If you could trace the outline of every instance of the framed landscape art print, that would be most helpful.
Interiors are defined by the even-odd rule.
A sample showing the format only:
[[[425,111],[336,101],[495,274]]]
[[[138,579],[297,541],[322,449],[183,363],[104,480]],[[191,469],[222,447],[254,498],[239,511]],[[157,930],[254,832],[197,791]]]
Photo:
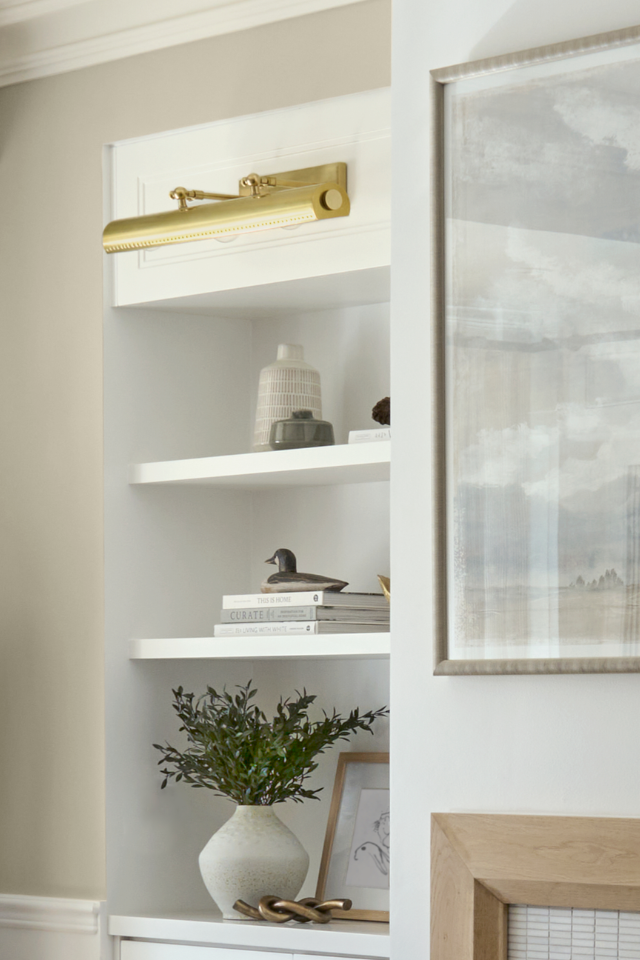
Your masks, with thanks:
[[[556,46],[434,71],[434,313],[435,317],[438,604],[436,674],[640,671],[640,27]]]

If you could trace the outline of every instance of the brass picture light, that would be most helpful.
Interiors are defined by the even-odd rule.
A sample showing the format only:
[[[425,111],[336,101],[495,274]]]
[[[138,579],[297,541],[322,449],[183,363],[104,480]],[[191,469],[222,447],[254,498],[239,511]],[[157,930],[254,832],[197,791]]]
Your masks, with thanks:
[[[169,195],[178,202],[178,208],[170,211],[113,221],[106,226],[103,235],[103,245],[106,252],[111,253],[203,239],[228,237],[242,233],[296,225],[300,223],[350,215],[350,204],[346,189],[347,163],[336,163],[264,176],[252,173],[240,180],[238,195],[211,193],[177,187]],[[188,200],[220,201],[189,207]]]

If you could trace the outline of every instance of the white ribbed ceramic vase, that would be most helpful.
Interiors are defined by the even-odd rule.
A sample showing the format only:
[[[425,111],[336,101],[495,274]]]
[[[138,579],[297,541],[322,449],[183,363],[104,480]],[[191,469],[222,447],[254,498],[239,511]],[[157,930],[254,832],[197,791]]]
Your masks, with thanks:
[[[304,360],[302,345],[279,344],[276,361],[262,369],[259,379],[254,438],[254,451],[270,450],[269,437],[271,426],[275,421],[289,419],[294,410],[310,410],[316,419],[322,420],[321,385],[319,372]]]
[[[233,910],[233,905],[238,898],[255,907],[263,895],[273,895],[288,899],[295,899],[304,883],[309,864],[309,856],[295,836],[276,815],[271,806],[237,806],[233,816],[213,835],[199,856],[200,871],[208,891],[222,912],[224,919],[251,919]]]

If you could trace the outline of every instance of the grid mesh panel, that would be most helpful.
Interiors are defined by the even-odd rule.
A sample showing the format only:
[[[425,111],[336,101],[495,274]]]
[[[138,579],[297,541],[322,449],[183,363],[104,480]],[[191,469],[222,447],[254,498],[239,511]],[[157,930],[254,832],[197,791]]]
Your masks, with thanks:
[[[601,910],[549,908],[520,905],[512,905],[509,909],[509,933],[508,960],[640,960],[640,913],[635,913]]]

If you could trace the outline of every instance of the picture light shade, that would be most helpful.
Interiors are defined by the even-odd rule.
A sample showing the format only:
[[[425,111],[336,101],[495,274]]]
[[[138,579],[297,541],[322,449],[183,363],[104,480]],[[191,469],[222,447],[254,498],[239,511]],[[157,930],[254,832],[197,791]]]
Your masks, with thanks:
[[[345,187],[337,182],[322,182],[278,189],[261,196],[243,196],[165,212],[112,221],[103,232],[103,246],[107,253],[136,250],[157,246],[220,237],[227,237],[244,233],[282,227],[294,226],[305,222],[347,216],[351,209]]]

